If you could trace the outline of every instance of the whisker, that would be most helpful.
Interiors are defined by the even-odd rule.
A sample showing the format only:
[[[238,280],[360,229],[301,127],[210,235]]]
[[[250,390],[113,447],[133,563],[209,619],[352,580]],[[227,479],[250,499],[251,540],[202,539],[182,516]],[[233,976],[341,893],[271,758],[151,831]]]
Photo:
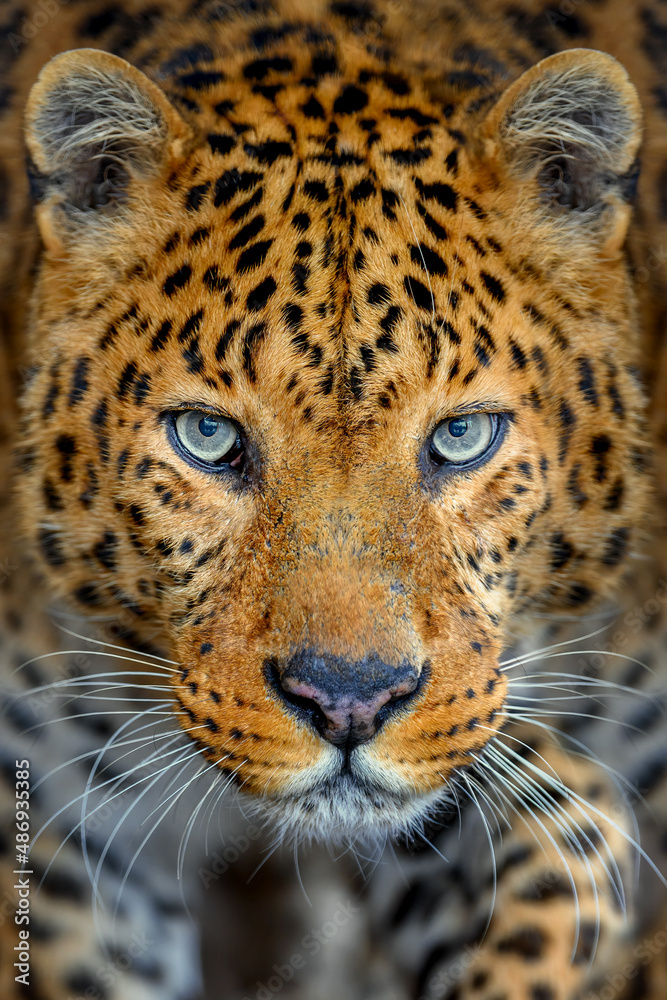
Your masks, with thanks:
[[[655,671],[646,663],[638,659],[627,654],[610,651],[591,649],[583,650],[582,649],[561,651],[557,653],[549,653],[545,655],[543,651],[539,651],[534,654],[521,660],[520,663],[523,664],[538,660],[542,661],[560,657],[573,656],[600,655],[607,657],[622,659],[628,663],[632,663],[641,667],[651,674],[655,674]],[[506,671],[516,664],[513,662],[501,667],[501,670]]]
[[[183,758],[175,758],[153,775],[153,779],[134,797],[107,838],[105,845],[99,857],[92,881],[94,895],[101,901],[101,896],[99,890],[99,879],[107,856],[117,833],[129,815],[139,804],[144,797],[155,785],[161,778],[164,773],[180,763]],[[182,745],[175,750],[168,750],[157,758],[153,757],[144,762],[144,766],[150,763],[158,763],[166,757],[174,753],[184,753],[186,749]],[[130,789],[124,789],[123,793],[131,791],[145,779],[141,779],[132,785]],[[174,734],[174,742],[178,739],[180,734]],[[82,816],[82,825],[87,821]],[[110,800],[105,799],[105,805]]]
[[[506,669],[513,665],[519,664],[528,658],[538,657],[543,654],[578,642],[582,642],[592,638],[604,632],[609,628],[608,624],[582,636],[577,636],[552,644],[542,647],[538,650],[532,650],[526,653],[505,661],[499,661],[499,667]]]
[[[468,775],[464,771],[461,776],[468,787],[468,794],[476,807],[484,828],[490,850],[493,875],[493,887],[491,904],[487,921],[479,942],[483,941],[489,928],[495,908],[498,884],[497,879],[497,865],[493,839],[488,821],[478,800],[473,786]]]
[[[428,270],[423,252],[421,248],[421,243],[418,237],[404,198],[401,192],[397,192],[401,201],[414,238],[415,242],[420,254],[424,271],[426,276],[431,296],[432,305],[431,320],[433,322],[435,318],[435,298],[432,287],[430,275]]]
[[[75,632],[60,624],[55,622],[55,627],[61,631],[73,637],[88,643],[93,643],[97,645],[101,645],[113,649],[117,649],[127,653],[127,646],[118,645],[105,641],[89,637]],[[160,656],[156,654],[146,651],[141,654],[171,665],[177,666],[180,665],[176,662]]]
[[[597,847],[575,818],[565,811],[561,804],[550,797],[533,775],[526,774],[524,766],[526,762],[510,748],[499,744],[492,748],[492,755],[499,766],[503,766],[506,773],[511,773],[515,780],[522,785],[537,808],[551,816],[566,837],[570,846],[585,865],[593,887],[594,879],[590,864],[581,843],[582,839],[586,841],[600,862],[607,880],[617,896],[623,912],[626,911],[625,894],[621,875],[612,851],[598,825],[591,818],[570,796],[570,790],[557,775],[555,781],[540,768],[533,765],[531,769],[576,808],[579,813],[584,817],[607,850],[612,865],[613,877]],[[581,840],[572,834],[573,825]],[[504,754],[509,754],[514,760],[508,761]]]
[[[58,656],[71,656],[82,655],[87,657],[91,656],[104,657],[134,663],[144,666],[148,666],[161,673],[170,676],[177,672],[166,667],[131,656],[126,656],[94,650],[57,650],[30,658],[14,668],[13,673],[17,673],[29,665]]]
[[[575,881],[566,859],[561,849],[549,830],[509,779],[504,774],[501,779],[506,788],[511,789],[525,811],[543,832],[551,844],[561,862],[570,884],[575,905],[575,937],[573,949],[574,954],[579,939],[580,925],[580,914],[579,899]],[[482,755],[477,762],[491,777],[491,786],[494,792],[501,797],[523,823],[547,857],[546,850],[538,837],[537,833],[524,814],[498,786],[496,782],[499,778]]]

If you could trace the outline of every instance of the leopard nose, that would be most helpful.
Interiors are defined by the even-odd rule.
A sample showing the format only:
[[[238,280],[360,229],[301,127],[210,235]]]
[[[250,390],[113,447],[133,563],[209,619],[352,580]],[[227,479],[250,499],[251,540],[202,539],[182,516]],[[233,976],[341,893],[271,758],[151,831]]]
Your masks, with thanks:
[[[419,683],[419,672],[413,665],[406,663],[396,666],[386,664],[374,653],[360,661],[350,662],[340,657],[305,649],[297,653],[281,666],[274,660],[269,663],[273,689],[293,711],[316,730],[320,736],[334,745],[349,752],[353,748],[372,739],[379,729],[415,692]]]

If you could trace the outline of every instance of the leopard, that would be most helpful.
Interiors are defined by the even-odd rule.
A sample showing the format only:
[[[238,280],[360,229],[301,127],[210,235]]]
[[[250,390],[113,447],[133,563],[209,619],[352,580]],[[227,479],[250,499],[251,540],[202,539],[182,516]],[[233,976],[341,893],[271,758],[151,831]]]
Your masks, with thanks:
[[[0,115],[1,538],[0,993],[5,1000],[266,1000],[275,995],[303,1000],[663,1000],[667,995],[667,742],[665,738],[667,345],[667,21],[661,0],[11,0],[3,4]]]

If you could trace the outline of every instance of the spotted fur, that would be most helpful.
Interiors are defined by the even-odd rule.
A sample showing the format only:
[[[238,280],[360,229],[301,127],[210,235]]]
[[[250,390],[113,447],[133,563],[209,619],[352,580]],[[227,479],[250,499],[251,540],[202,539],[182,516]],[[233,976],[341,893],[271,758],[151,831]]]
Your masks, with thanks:
[[[7,440],[16,447],[16,494],[8,503],[8,555],[31,594],[33,574],[84,616],[123,621],[123,640],[177,664],[169,696],[174,716],[212,769],[242,791],[281,837],[346,843],[359,837],[377,843],[439,825],[448,844],[453,809],[467,776],[502,766],[493,755],[504,731],[528,744],[525,773],[549,760],[560,785],[541,775],[535,796],[561,796],[568,819],[541,832],[550,866],[559,866],[561,823],[577,824],[576,794],[591,800],[593,764],[574,765],[565,747],[548,749],[534,726],[518,729],[506,651],[518,642],[545,641],[545,621],[588,619],[604,601],[618,601],[620,622],[638,593],[647,601],[662,576],[662,536],[655,512],[662,494],[664,271],[665,206],[664,37],[655,6],[626,14],[627,30],[609,31],[622,5],[606,0],[574,17],[524,4],[420,4],[300,2],[102,5],[88,0],[59,9],[49,30],[25,40],[21,6],[10,4],[7,136],[3,141],[8,193],[2,265],[7,369],[21,388],[21,425],[7,406]],[[606,970],[623,931],[604,851],[574,851],[574,878],[583,907],[578,937],[571,897],[546,894],[537,917],[526,883],[540,866],[516,830],[508,841],[524,862],[501,883],[484,955],[446,996],[470,1000],[572,1000]],[[242,463],[210,472],[180,448],[173,414],[197,409],[231,419],[240,432]],[[483,460],[462,470],[436,460],[432,434],[445,421],[473,411],[493,414],[495,438]],[[445,923],[452,955],[484,931],[489,887],[474,869],[465,878],[476,890]],[[420,957],[426,935],[395,953],[407,996],[442,995],[431,982],[444,952]],[[633,854],[626,822],[606,822],[618,794],[602,776],[598,831],[627,883]],[[42,624],[36,654],[53,648],[53,634]],[[23,173],[20,124],[23,108],[28,169]],[[582,949],[570,963],[573,933]]]

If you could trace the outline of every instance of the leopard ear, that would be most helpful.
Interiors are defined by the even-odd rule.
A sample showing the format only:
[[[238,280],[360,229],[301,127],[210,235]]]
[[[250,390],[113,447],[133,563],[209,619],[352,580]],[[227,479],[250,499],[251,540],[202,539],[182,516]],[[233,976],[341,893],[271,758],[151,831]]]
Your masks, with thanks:
[[[42,70],[30,94],[26,111],[26,140],[32,163],[30,168],[33,194],[38,202],[37,217],[44,242],[51,250],[64,246],[81,227],[109,224],[121,207],[133,182],[167,173],[184,157],[192,132],[158,87],[137,69],[116,56],[93,49],[77,49],[56,56]]]
[[[638,153],[641,142],[642,118],[638,95],[623,67],[611,56],[589,49],[574,49],[545,58],[512,83],[491,111],[484,124],[485,154],[494,159],[518,182],[531,184],[539,209],[540,221],[552,222],[559,233],[566,229],[570,238],[596,245],[606,253],[615,253],[625,240],[638,173]]]

